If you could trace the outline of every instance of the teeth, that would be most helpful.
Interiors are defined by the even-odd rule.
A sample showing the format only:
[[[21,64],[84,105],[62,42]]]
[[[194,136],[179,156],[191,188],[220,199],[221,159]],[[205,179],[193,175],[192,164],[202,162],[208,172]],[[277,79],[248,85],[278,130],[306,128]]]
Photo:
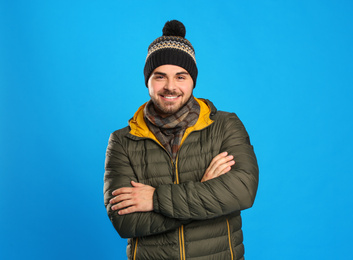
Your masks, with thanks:
[[[164,98],[169,99],[174,99],[178,97],[176,96],[164,96]]]

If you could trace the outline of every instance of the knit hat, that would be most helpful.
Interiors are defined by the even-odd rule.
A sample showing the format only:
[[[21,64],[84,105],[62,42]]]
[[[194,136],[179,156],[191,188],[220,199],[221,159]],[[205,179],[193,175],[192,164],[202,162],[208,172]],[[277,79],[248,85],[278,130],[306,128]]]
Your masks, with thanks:
[[[163,35],[155,40],[150,44],[148,48],[148,52],[144,69],[145,83],[147,87],[149,78],[151,74],[157,67],[168,64],[172,65],[176,65],[181,67],[185,69],[190,75],[193,80],[194,86],[195,88],[198,71],[196,64],[195,53],[194,49],[190,42],[185,38],[186,31],[185,27],[181,22],[176,20],[166,22],[162,31]]]

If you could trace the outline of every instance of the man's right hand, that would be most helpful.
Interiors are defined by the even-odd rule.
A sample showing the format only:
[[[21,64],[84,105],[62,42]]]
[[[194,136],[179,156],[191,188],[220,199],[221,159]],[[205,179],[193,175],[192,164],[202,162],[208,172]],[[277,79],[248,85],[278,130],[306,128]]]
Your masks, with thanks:
[[[231,166],[235,164],[235,162],[232,155],[228,155],[228,153],[227,152],[223,152],[214,157],[206,171],[201,181],[202,182],[204,182],[210,180],[228,172],[231,168]]]

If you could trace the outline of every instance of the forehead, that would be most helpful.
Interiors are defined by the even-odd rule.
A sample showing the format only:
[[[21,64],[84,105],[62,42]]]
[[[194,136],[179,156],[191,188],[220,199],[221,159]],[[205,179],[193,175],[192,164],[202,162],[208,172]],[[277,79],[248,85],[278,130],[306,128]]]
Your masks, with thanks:
[[[168,65],[163,65],[156,68],[152,73],[156,73],[171,74],[184,73],[188,73],[184,68],[180,67],[181,66],[166,64]]]

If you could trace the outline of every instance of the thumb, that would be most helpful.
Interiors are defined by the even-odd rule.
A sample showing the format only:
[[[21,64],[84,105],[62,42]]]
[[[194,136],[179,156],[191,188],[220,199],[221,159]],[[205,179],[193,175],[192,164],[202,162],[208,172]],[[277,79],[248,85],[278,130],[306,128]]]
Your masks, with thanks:
[[[138,183],[134,181],[131,181],[131,185],[134,187],[139,187],[144,186],[144,184]]]

